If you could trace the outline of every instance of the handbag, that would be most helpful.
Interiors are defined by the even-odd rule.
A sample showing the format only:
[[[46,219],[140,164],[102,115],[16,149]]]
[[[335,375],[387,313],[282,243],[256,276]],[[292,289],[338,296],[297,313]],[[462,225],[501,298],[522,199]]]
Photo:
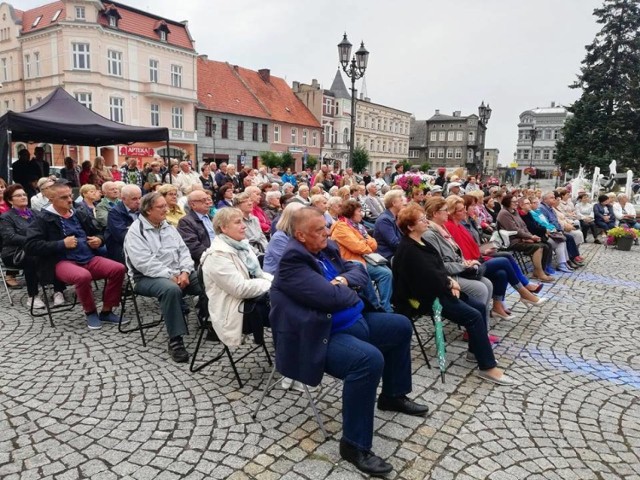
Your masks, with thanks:
[[[562,242],[566,241],[566,239],[564,235],[562,233],[558,232],[552,232],[549,234],[549,238],[557,242]]]
[[[368,264],[375,266],[380,266],[387,265],[388,263],[387,259],[381,255],[377,253],[373,252],[375,253],[364,254],[363,257]]]
[[[18,248],[14,253],[12,258],[12,262],[15,267],[17,267],[21,266],[24,261],[25,257],[25,252],[23,248]]]
[[[458,275],[463,278],[473,280],[478,280],[483,277],[486,271],[486,267],[483,263],[479,265],[476,265],[472,267],[468,267],[460,273]]]

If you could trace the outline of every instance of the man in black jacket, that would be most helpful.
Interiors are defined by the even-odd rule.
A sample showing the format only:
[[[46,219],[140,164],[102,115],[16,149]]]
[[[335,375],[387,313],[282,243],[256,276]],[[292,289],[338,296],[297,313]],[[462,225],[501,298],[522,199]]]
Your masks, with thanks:
[[[122,188],[121,195],[122,201],[117,203],[108,213],[107,220],[107,226],[105,232],[105,239],[107,251],[110,258],[124,265],[125,262],[123,250],[124,240],[130,226],[138,217],[142,194],[140,188],[136,185],[126,185]]]
[[[86,314],[88,329],[100,329],[102,322],[117,324],[120,319],[111,310],[119,305],[125,270],[124,265],[95,254],[105,241],[99,234],[93,219],[83,212],[72,209],[73,202],[71,189],[65,181],[57,181],[51,188],[51,205],[42,211],[42,214],[35,218],[28,228],[25,249],[27,255],[40,257],[39,274],[43,282],[52,283],[54,278],[75,286],[77,296]],[[105,279],[106,283],[104,291],[102,312],[98,315],[92,289],[93,279]]]
[[[188,195],[189,213],[180,220],[177,228],[179,233],[189,250],[196,266],[200,264],[200,259],[205,250],[209,248],[214,237],[214,232],[212,222],[209,216],[209,211],[212,204],[211,196],[202,190],[195,190]]]

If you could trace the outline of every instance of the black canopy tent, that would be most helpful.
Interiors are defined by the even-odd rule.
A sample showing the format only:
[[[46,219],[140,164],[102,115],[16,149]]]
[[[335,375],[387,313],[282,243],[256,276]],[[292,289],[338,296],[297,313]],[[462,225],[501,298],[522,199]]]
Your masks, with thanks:
[[[0,176],[8,180],[11,164],[11,143],[17,141],[89,146],[106,146],[142,142],[165,141],[169,152],[169,130],[164,127],[135,127],[114,122],[92,111],[81,104],[60,86],[40,102],[22,113],[8,112],[0,118]]]

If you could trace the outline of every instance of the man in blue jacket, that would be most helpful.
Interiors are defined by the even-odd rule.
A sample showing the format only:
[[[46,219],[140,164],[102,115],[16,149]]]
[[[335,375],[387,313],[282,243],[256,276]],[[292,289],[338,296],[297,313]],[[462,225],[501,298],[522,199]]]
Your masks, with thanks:
[[[384,195],[384,199],[385,211],[376,219],[373,236],[377,242],[378,246],[378,253],[390,261],[394,255],[401,239],[402,235],[397,225],[397,216],[404,204],[405,197],[403,190],[391,190]]]
[[[119,202],[108,212],[107,221],[107,227],[105,231],[105,239],[108,257],[120,263],[125,264],[123,249],[124,247],[124,240],[130,226],[138,218],[141,199],[141,189],[136,185],[126,185],[122,188],[121,195],[121,202]]]
[[[344,262],[339,255],[337,246],[329,240],[323,213],[312,207],[305,207],[293,215],[293,236],[284,252],[270,292],[271,308],[270,320],[275,341],[277,369],[286,377],[314,386],[320,383],[325,372],[344,381],[343,394],[343,436],[340,442],[340,456],[364,472],[373,475],[384,475],[392,470],[391,465],[371,452],[373,431],[374,408],[378,383],[382,377],[382,392],[377,401],[378,409],[422,416],[428,412],[428,408],[413,402],[406,396],[411,390],[411,365],[410,348],[412,329],[410,321],[403,315],[364,311],[364,305],[357,292],[370,279],[358,262]]]

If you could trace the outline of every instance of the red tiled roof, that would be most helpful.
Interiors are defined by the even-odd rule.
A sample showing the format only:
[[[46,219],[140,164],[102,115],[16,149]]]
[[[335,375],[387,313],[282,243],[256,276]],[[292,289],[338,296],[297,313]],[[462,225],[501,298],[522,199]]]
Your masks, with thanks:
[[[110,2],[104,6],[108,8],[112,6],[116,8],[121,17],[118,22],[118,30],[135,35],[158,41],[160,36],[154,29],[159,21],[165,21],[170,32],[167,38],[167,43],[172,45],[190,50],[194,50],[193,42],[185,25],[150,14],[116,2]],[[58,1],[23,12],[23,17],[22,33],[27,33],[45,28],[51,25],[53,16],[57,10],[63,10],[57,19],[65,19],[65,10],[63,1]],[[98,23],[108,29],[108,18],[102,13],[98,18]],[[32,27],[33,21],[39,16],[43,16],[35,28]]]
[[[269,115],[234,72],[232,66],[225,62],[205,60],[201,56],[197,61],[198,98],[199,102],[205,109],[218,112],[270,119]]]
[[[237,67],[236,71],[253,93],[264,105],[269,112],[272,120],[274,121],[320,128],[320,124],[315,117],[302,102],[293,92],[284,79],[271,75],[268,81],[263,80],[259,72],[247,69],[241,67]]]

